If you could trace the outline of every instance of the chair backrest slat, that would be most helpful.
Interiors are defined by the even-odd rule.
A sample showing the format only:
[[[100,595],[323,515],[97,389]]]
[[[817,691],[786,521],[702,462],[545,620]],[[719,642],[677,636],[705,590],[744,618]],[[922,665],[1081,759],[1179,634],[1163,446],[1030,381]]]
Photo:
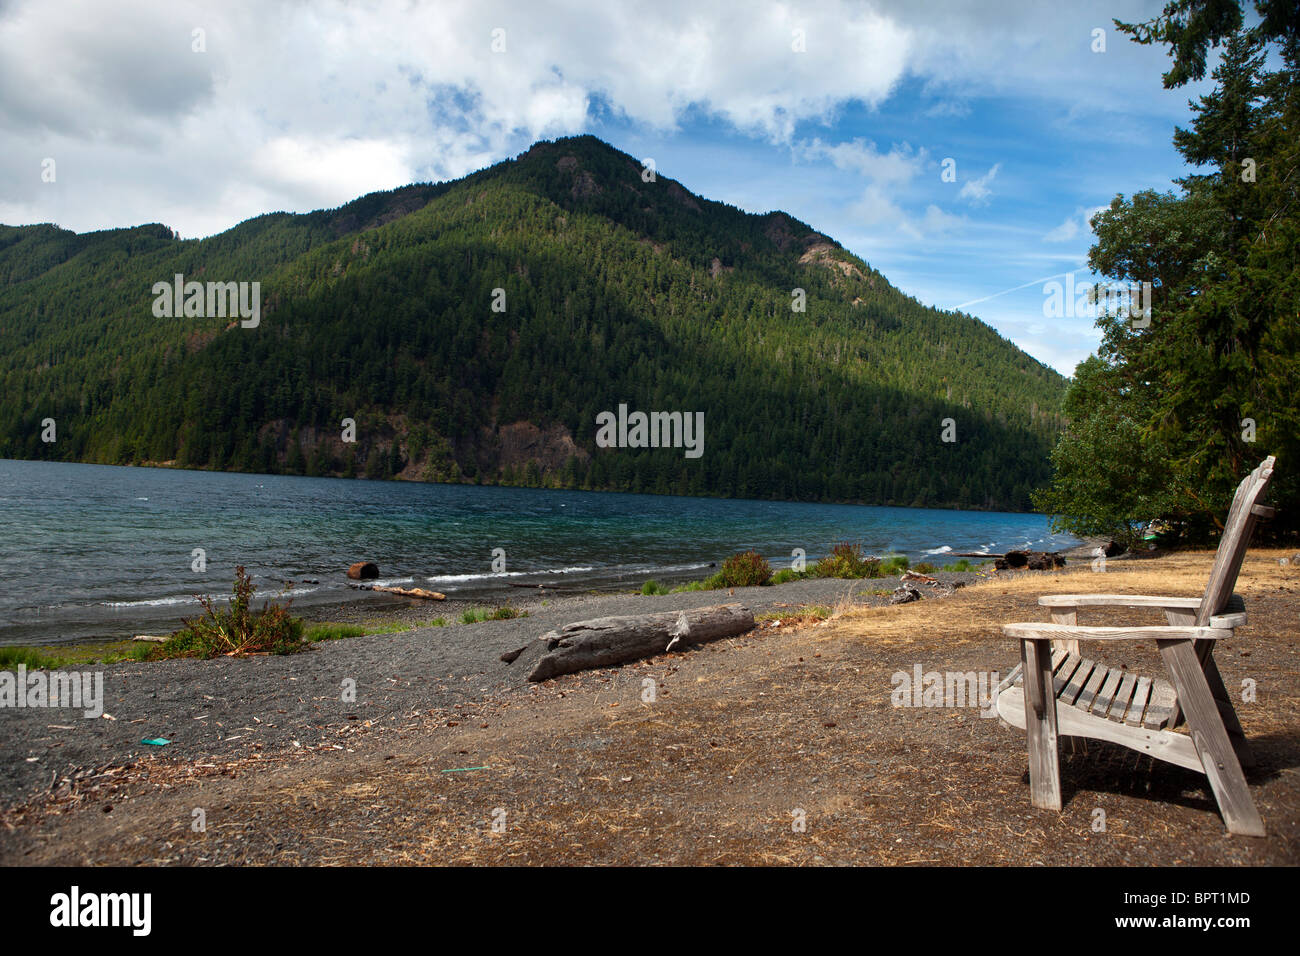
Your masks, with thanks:
[[[1270,455],[1239,484],[1229,512],[1205,594],[1198,609],[1195,623],[1199,626],[1208,625],[1210,618],[1224,609],[1232,594],[1257,517],[1252,510],[1261,500],[1271,479],[1275,458]]]

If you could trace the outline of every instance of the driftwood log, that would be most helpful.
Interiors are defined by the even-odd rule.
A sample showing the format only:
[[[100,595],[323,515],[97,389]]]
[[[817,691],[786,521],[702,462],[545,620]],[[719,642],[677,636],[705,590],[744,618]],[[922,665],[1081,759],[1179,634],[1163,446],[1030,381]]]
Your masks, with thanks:
[[[440,601],[446,598],[445,594],[418,588],[405,588],[375,585],[351,585],[357,589],[389,593],[405,597]]]
[[[1014,570],[1018,569],[1037,570],[1053,570],[1065,566],[1066,560],[1060,553],[1052,552],[1014,550],[1008,552],[993,563],[996,570]]]
[[[347,574],[348,578],[355,580],[375,579],[379,577],[379,567],[373,562],[356,562],[349,567]]]
[[[501,659],[511,664],[523,657],[525,665],[534,661],[527,680],[535,682],[582,670],[614,666],[689,646],[744,633],[755,627],[752,611],[739,604],[727,604],[694,609],[626,616],[613,616],[572,623],[544,635],[523,648],[503,655]]]

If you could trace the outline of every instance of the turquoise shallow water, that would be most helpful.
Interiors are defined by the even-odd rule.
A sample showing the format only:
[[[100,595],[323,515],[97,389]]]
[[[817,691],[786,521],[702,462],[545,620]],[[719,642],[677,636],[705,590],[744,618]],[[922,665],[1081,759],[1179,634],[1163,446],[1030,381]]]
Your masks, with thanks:
[[[753,547],[778,567],[787,566],[796,547],[813,560],[841,540],[858,541],[868,553],[896,552],[942,561],[942,550],[998,552],[1019,547],[1054,550],[1073,546],[1077,539],[1052,535],[1042,515],[954,511],[255,475],[0,460],[0,644],[71,641],[160,630],[196,612],[195,593],[227,593],[238,563],[250,569],[263,596],[291,578],[297,605],[355,597],[342,573],[353,560],[377,561],[382,582],[430,588],[475,600],[514,591],[506,583],[552,582],[576,586],[638,585],[646,579],[704,576],[709,563]],[[206,554],[206,572],[192,571],[196,547]],[[505,573],[493,571],[494,549],[504,550]]]

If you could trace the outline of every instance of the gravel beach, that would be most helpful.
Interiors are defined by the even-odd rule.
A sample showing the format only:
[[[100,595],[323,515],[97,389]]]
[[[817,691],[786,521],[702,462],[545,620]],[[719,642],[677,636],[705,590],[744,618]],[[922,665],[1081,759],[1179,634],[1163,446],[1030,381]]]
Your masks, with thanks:
[[[527,617],[434,627],[321,642],[296,655],[112,664],[79,668],[103,673],[104,717],[90,720],[72,708],[0,709],[0,803],[12,805],[46,791],[63,778],[99,767],[123,765],[142,758],[199,762],[295,749],[345,748],[339,739],[381,724],[398,725],[416,715],[445,714],[451,719],[507,695],[528,691],[525,671],[502,664],[500,655],[566,623],[603,616],[686,609],[738,601],[758,615],[800,605],[882,605],[900,581],[893,577],[861,580],[809,579],[771,586],[647,596],[636,594],[561,594],[524,590],[510,604],[529,613]],[[456,622],[465,603],[394,600],[377,615],[375,605],[320,609],[320,619],[347,620],[349,610],[364,620],[399,618],[420,623],[441,616]],[[933,574],[943,583],[964,584],[982,578],[977,572]],[[344,701],[344,681],[355,681],[355,701]],[[917,585],[926,598],[945,591]],[[165,746],[145,745],[141,739],[168,739]]]

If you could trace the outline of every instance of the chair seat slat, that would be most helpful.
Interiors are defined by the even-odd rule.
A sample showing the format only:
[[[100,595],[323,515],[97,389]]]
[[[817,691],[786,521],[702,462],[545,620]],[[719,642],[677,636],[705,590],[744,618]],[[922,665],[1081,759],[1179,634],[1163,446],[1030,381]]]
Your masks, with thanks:
[[[1145,710],[1149,700],[1152,682],[1151,678],[1144,676],[1139,676],[1137,681],[1132,700],[1125,718],[1125,723],[1134,726],[1141,726]]]
[[[1107,675],[1090,708],[1091,712],[1100,716],[1104,716],[1108,714],[1118,690],[1124,674],[1123,670],[1119,668],[1108,668]]]
[[[1123,722],[1137,683],[1137,675],[1126,670],[1107,717],[1118,722]]]
[[[1151,697],[1146,710],[1143,721],[1143,726],[1149,729],[1163,729],[1169,722],[1174,707],[1177,702],[1177,695],[1171,683],[1161,679],[1155,679],[1152,683]]]

